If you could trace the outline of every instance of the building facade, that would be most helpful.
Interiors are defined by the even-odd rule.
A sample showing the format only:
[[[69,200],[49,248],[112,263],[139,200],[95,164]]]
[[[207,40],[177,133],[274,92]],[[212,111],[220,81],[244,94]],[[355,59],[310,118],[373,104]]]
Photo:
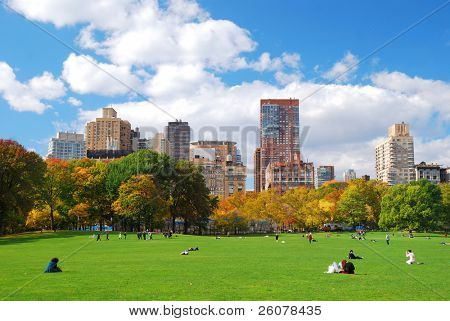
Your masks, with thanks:
[[[87,123],[85,131],[86,143],[86,151],[132,151],[132,139],[131,126],[128,121],[117,118],[117,112],[112,108],[103,108],[102,113],[102,117],[98,118],[94,121]]]
[[[190,128],[187,122],[183,122],[180,120],[173,122],[169,122],[165,130],[166,150],[166,154],[177,160],[189,160],[190,146]]]
[[[47,158],[56,159],[66,160],[81,159],[85,157],[85,146],[84,135],[82,134],[63,132],[59,132],[56,138],[52,138],[50,142],[49,142]]]
[[[441,178],[441,166],[437,164],[427,164],[424,162],[422,162],[416,165],[415,166],[415,178],[418,182],[418,180],[425,179],[433,183],[439,183],[442,181]]]
[[[255,158],[259,165],[259,173],[255,175],[255,185],[258,181],[258,186],[254,185],[257,192],[265,189],[267,185],[265,176],[266,174],[266,169],[270,163],[285,163],[290,166],[288,163],[295,163],[300,161],[300,147],[299,124],[299,99],[261,99],[260,104],[260,149],[255,154]]]
[[[152,149],[157,152],[160,153],[166,153],[166,140],[164,134],[165,133],[156,133],[152,139]]]
[[[315,170],[314,180],[314,184],[315,188],[318,188],[322,186],[325,182],[334,180],[335,178],[334,166],[328,165],[324,165],[322,166],[318,166]]]
[[[356,179],[356,172],[352,169],[346,169],[348,170],[344,171],[343,176],[344,181],[350,181]]]
[[[230,196],[236,192],[246,192],[246,168],[242,163],[237,150],[235,142],[227,141],[199,141],[191,143],[190,154],[190,161],[201,167],[207,186],[213,195],[225,197]]]
[[[283,162],[272,162],[266,167],[265,174],[266,179],[265,184],[265,190],[272,189],[278,192],[282,193],[290,189],[301,186],[314,187],[314,168],[313,163],[305,163],[300,160],[293,160],[295,161]]]
[[[261,190],[261,148],[257,147],[254,153],[254,191],[256,192],[260,192]]]
[[[388,138],[380,144],[376,146],[375,156],[376,158],[376,176],[378,180],[388,183],[388,185],[403,184],[408,183],[415,180],[414,153],[414,145],[413,138],[410,134],[409,125],[404,123],[391,125],[388,130]]]

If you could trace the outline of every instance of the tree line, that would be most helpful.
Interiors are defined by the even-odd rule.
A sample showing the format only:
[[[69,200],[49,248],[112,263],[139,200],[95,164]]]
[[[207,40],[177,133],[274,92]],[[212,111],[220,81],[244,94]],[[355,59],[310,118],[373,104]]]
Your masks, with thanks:
[[[0,140],[0,234],[18,232],[27,229],[77,229],[98,224],[101,228],[106,224],[117,229],[133,230],[163,228],[169,219],[174,230],[176,217],[182,219],[185,232],[191,227],[201,230],[205,228],[218,202],[217,198],[211,197],[200,169],[185,161],[176,161],[168,156],[148,150],[136,152],[120,159],[105,162],[86,159],[69,161],[53,159],[44,160],[34,152],[28,151],[14,140]]]
[[[166,155],[147,150],[133,153],[120,159],[105,162],[86,159],[69,161],[50,159],[44,161],[39,155],[10,140],[0,140],[0,234],[20,232],[26,229],[77,229],[94,225],[102,227],[106,224],[116,229],[129,230],[153,229],[169,227],[175,231],[177,217],[182,220],[184,232],[194,229],[200,233],[208,227],[214,231],[235,233],[265,231],[274,229],[299,230],[321,228],[325,223],[338,222],[352,226],[363,225],[369,228],[431,230],[445,230],[450,226],[450,184],[437,185],[424,180],[390,187],[379,181],[358,179],[348,182],[331,181],[316,189],[299,187],[280,194],[273,190],[258,192],[236,193],[230,197],[221,199],[211,196],[200,169],[185,161],[176,161]]]
[[[230,197],[220,200],[212,218],[217,229],[227,233],[255,232],[270,229],[303,231],[321,228],[327,223],[342,223],[352,227],[361,226],[372,229],[415,230],[447,230],[450,225],[450,184],[437,185],[425,180],[415,181],[408,184],[391,186],[376,180],[366,181],[362,179],[356,179],[349,182],[339,182],[335,181],[327,182],[318,189],[299,187],[280,194],[273,190],[262,191],[258,194],[251,192],[235,194]]]

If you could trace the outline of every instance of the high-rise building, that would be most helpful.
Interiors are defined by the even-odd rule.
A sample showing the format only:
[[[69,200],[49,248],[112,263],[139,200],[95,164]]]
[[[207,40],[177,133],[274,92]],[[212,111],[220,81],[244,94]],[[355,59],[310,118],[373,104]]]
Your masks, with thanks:
[[[315,169],[314,182],[315,188],[318,188],[322,186],[325,182],[334,180],[335,178],[334,166],[329,165],[325,165],[323,166],[319,166]]]
[[[190,160],[195,164],[201,167],[203,175],[205,179],[207,187],[210,189],[211,193],[217,196],[227,197],[237,192],[245,192],[246,188],[246,168],[241,162],[235,142],[227,141],[199,141],[191,143],[190,156]]]
[[[344,181],[350,181],[356,179],[356,172],[352,169],[346,169],[348,170],[344,171],[343,176]]]
[[[187,122],[182,122],[181,120],[177,120],[174,122],[169,122],[165,129],[166,149],[166,154],[177,160],[189,160],[190,144],[190,128]]]
[[[160,153],[166,153],[166,140],[164,134],[165,133],[157,133],[152,139],[152,149],[157,152]]]
[[[388,130],[388,138],[380,144],[376,146],[376,175],[377,179],[385,182],[391,185],[408,183],[415,180],[414,153],[414,145],[413,138],[410,134],[409,125],[404,123],[391,125]]]
[[[279,163],[287,163],[281,166],[295,168],[294,164],[289,165],[288,162],[295,163],[300,161],[299,113],[299,99],[261,99],[260,104],[260,149],[255,152],[255,191],[260,191],[265,189],[267,185],[265,176],[266,174],[266,169],[270,163],[277,163],[276,167],[282,165]],[[256,166],[260,166],[257,174],[256,170]],[[257,182],[259,186],[256,186]]]
[[[258,193],[259,192],[261,191],[261,148],[259,147],[255,149],[254,156],[254,191]]]
[[[99,155],[105,153],[100,151],[121,151],[114,154],[125,154],[132,151],[131,126],[128,121],[117,118],[117,112],[112,108],[103,108],[102,117],[98,118],[94,121],[87,123],[85,136],[86,138],[86,150],[88,155],[90,151],[95,151],[94,153]]]
[[[67,160],[77,159],[81,159],[85,157],[85,148],[84,135],[82,134],[63,132],[59,132],[56,138],[52,138],[50,142],[49,142],[47,158]]]

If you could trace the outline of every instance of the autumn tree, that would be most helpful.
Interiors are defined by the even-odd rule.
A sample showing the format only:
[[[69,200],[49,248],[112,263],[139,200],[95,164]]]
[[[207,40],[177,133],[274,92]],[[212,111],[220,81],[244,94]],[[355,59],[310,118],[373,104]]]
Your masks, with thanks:
[[[69,168],[69,164],[67,161],[55,159],[48,159],[46,162],[46,169],[42,186],[39,190],[39,194],[38,201],[36,205],[37,207],[48,208],[49,218],[50,223],[49,227],[51,230],[55,230],[54,217],[54,213],[57,207],[62,205],[65,200],[69,199],[73,180]]]
[[[126,217],[134,221],[136,221],[140,230],[142,223],[144,227],[154,228],[153,223],[159,220],[168,211],[168,201],[164,199],[163,195],[157,188],[151,176],[149,175],[137,175],[132,177],[127,181],[122,183],[119,189],[119,195],[117,200],[113,204],[113,209],[118,215]]]
[[[0,236],[6,231],[15,231],[24,223],[26,215],[32,208],[37,197],[37,192],[41,185],[45,170],[45,164],[38,154],[34,152],[28,152],[25,148],[14,141],[0,139]]]

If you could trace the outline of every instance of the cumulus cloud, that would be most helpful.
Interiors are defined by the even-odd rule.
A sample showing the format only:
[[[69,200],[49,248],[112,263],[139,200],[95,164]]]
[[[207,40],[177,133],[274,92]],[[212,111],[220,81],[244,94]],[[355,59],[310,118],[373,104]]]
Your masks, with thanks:
[[[65,61],[63,65],[62,77],[69,85],[72,91],[81,94],[96,94],[110,96],[127,93],[130,91],[130,87],[139,89],[140,85],[139,79],[131,72],[129,67],[99,62],[87,55],[77,55],[72,53]]]
[[[357,69],[357,65],[358,61],[357,57],[350,52],[348,52],[343,58],[335,63],[332,68],[322,74],[322,77],[328,80],[333,81],[337,83],[342,83],[348,81],[353,76]]]
[[[30,111],[38,113],[43,113],[46,109],[50,108],[50,105],[42,101],[54,100],[65,95],[65,88],[63,83],[60,79],[56,79],[51,73],[45,72],[40,76],[35,77],[24,83],[18,81],[12,68],[6,62],[0,62],[0,93],[4,99],[8,102],[12,109],[19,111]]]

